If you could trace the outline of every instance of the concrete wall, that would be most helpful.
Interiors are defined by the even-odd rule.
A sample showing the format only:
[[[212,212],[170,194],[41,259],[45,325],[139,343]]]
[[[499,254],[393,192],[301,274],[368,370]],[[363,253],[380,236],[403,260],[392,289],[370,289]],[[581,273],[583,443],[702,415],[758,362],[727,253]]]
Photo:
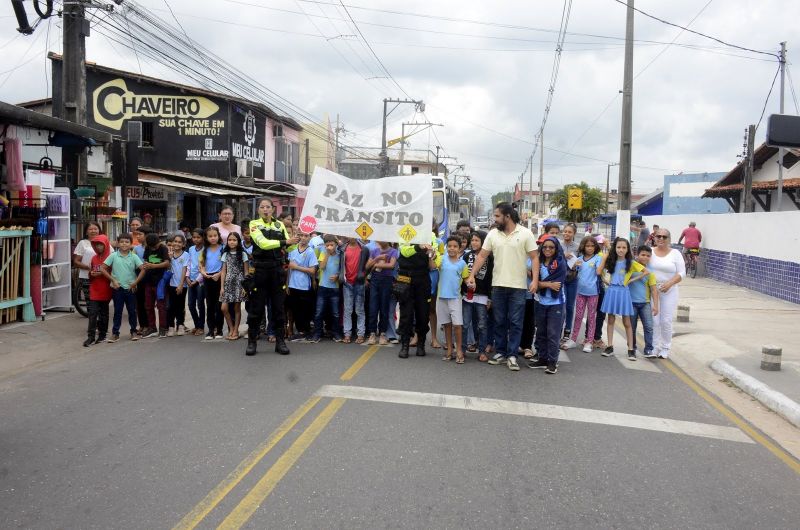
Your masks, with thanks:
[[[800,230],[800,211],[767,213],[675,215],[646,216],[645,220],[650,228],[655,224],[670,230],[674,243],[690,221],[694,221],[702,234],[701,268],[708,277],[754,290],[789,301],[800,304]]]
[[[685,174],[677,175],[665,175],[664,182],[663,208],[662,213],[668,215],[710,213],[714,214],[730,212],[730,208],[727,202],[720,198],[701,198],[704,192],[726,174],[723,172],[710,173]]]

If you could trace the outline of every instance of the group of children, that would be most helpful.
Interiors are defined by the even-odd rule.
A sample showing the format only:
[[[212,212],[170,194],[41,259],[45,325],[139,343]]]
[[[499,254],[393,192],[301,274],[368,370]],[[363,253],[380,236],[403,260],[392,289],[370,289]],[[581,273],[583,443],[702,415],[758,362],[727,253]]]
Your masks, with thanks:
[[[218,228],[192,231],[192,242],[188,246],[184,232],[178,232],[165,242],[145,226],[138,229],[135,240],[131,233],[121,233],[113,246],[95,223],[89,223],[84,239],[76,248],[74,264],[87,272],[86,287],[89,320],[85,347],[102,342],[117,342],[120,338],[123,310],[127,312],[131,340],[189,334],[201,336],[207,326],[206,341],[218,338],[237,339],[241,313],[240,306],[245,297],[240,282],[247,273],[248,254],[238,233],[231,233],[223,247]],[[186,296],[195,327],[190,331],[185,327]],[[112,301],[115,307],[110,337],[108,333],[109,306]],[[223,314],[228,326],[228,334],[223,338]]]
[[[76,249],[75,265],[88,272],[89,325],[85,346],[104,341],[119,341],[123,312],[127,311],[131,339],[205,334],[205,340],[238,339],[242,304],[248,301],[241,282],[248,273],[252,246],[247,221],[242,221],[242,235],[232,230],[224,241],[217,226],[192,230],[189,244],[183,231],[164,241],[142,226],[135,234],[120,234],[114,248],[96,224],[88,225],[85,238]],[[653,275],[646,269],[652,250],[646,246],[638,247],[635,261],[628,241],[617,237],[611,249],[604,249],[602,237],[584,236],[574,253],[571,241],[558,240],[559,225],[548,225],[539,241],[542,272],[538,303],[542,309],[575,302],[574,318],[551,322],[547,314],[534,315],[534,302],[526,303],[522,347],[525,358],[535,361],[536,353],[553,348],[569,349],[578,346],[578,333],[585,317],[587,321],[583,352],[600,345],[604,356],[613,355],[613,327],[617,316],[621,316],[626,332],[629,359],[636,360],[636,325],[640,318],[644,326],[644,357],[652,357],[652,316],[658,313],[658,293]],[[395,319],[397,303],[392,292],[399,254],[397,245],[317,234],[299,234],[298,243],[287,249],[286,307],[288,318],[286,334],[291,341],[320,342],[325,331],[336,342],[384,345],[397,342]],[[494,341],[491,311],[492,258],[488,259],[475,274],[476,284],[469,289],[463,280],[469,277],[487,233],[460,228],[445,241],[439,240],[432,277],[431,328],[444,328],[444,359],[463,363],[465,352],[477,352],[481,361],[487,362]],[[564,292],[549,288],[548,277],[560,268],[559,259],[564,260]],[[597,340],[604,315],[608,320],[607,345]],[[185,313],[187,298],[194,329],[185,328]],[[108,337],[109,302],[114,302],[113,329]],[[264,321],[263,330],[272,341],[276,331]],[[575,235],[575,225],[567,225],[564,236]],[[435,332],[430,345],[440,346]],[[576,294],[570,300],[569,288]]]

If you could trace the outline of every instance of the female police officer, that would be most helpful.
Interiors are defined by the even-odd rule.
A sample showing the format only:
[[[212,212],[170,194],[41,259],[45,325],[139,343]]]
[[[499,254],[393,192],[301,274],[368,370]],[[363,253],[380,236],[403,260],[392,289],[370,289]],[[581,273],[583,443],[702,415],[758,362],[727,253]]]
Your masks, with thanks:
[[[297,244],[297,236],[289,238],[287,230],[281,222],[273,218],[274,206],[270,198],[261,198],[258,204],[258,218],[250,222],[250,232],[253,244],[253,253],[249,263],[252,273],[252,282],[248,287],[250,299],[250,312],[248,316],[248,342],[245,355],[255,355],[260,324],[264,313],[266,301],[270,300],[276,336],[275,352],[285,355],[291,353],[285,342],[285,324],[284,303],[286,276],[283,268],[285,247]]]

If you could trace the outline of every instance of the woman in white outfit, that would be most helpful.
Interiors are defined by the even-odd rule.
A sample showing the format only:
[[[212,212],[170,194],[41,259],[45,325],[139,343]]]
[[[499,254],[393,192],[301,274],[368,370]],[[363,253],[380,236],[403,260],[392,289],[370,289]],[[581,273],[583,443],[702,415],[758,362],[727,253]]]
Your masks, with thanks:
[[[678,304],[679,292],[678,284],[685,276],[685,263],[680,251],[671,248],[671,235],[669,231],[660,227],[655,233],[656,245],[653,249],[652,256],[647,268],[655,275],[659,292],[660,313],[654,318],[653,357],[668,358],[670,353],[672,334],[672,322]]]

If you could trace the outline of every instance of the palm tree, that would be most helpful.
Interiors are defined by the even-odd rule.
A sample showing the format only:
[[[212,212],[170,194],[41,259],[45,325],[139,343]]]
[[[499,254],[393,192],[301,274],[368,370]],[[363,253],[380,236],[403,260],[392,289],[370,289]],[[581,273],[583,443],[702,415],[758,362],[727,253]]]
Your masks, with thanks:
[[[573,222],[584,222],[591,221],[599,214],[604,211],[605,207],[603,194],[598,189],[592,188],[585,181],[578,184],[569,184],[558,190],[550,197],[550,208],[558,208],[558,219],[567,220]],[[580,188],[583,192],[582,208],[572,210],[568,209],[568,190],[571,188]]]

